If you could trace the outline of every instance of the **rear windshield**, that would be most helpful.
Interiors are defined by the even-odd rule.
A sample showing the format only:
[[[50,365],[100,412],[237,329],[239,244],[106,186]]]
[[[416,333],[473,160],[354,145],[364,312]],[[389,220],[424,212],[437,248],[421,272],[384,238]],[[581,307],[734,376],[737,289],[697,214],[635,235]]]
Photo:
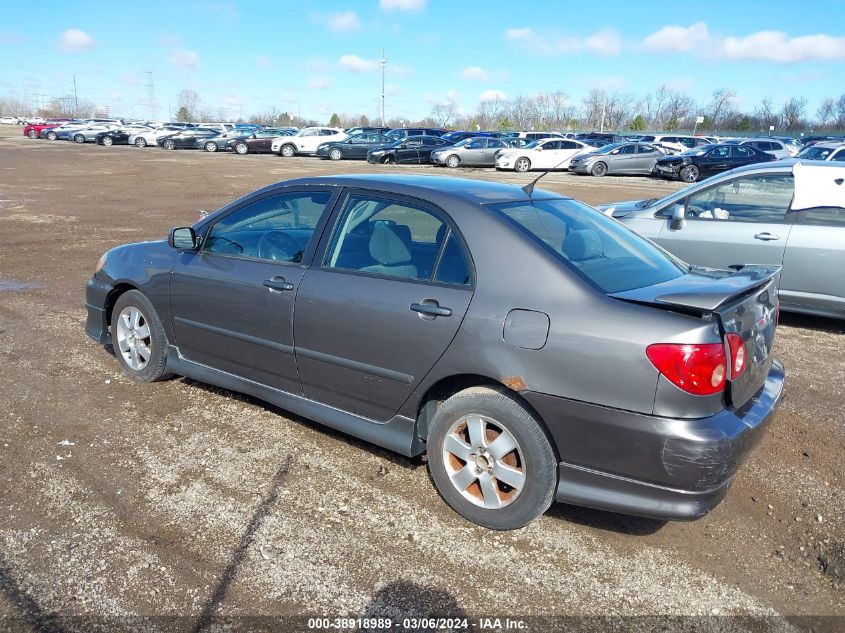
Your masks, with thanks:
[[[506,218],[552,253],[566,265],[602,292],[610,294],[648,286],[678,278],[688,271],[683,264],[649,241],[639,236],[617,221],[602,214],[590,207],[574,200],[554,199],[491,204],[489,207]]]

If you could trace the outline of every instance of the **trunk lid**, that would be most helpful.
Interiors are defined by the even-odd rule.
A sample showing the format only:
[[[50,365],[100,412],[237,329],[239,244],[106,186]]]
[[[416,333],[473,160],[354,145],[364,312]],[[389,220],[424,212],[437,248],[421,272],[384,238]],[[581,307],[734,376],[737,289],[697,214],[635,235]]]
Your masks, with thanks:
[[[726,398],[735,408],[744,405],[764,383],[771,367],[778,304],[776,282],[780,266],[744,266],[735,272],[693,267],[688,274],[667,282],[609,295],[615,298],[669,310],[718,319],[723,339],[728,332],[739,335],[745,344],[747,357],[746,368],[737,378],[729,371]],[[730,353],[726,346],[726,353],[730,363]]]

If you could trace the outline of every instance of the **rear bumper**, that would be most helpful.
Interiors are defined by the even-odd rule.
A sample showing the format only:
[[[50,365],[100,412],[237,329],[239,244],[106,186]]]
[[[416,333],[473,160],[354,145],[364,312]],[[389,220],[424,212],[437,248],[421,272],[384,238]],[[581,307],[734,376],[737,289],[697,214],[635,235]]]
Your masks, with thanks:
[[[94,277],[86,284],[86,304],[87,316],[85,330],[89,337],[103,345],[111,344],[111,336],[109,330],[107,307],[109,294],[112,290],[111,286]]]
[[[560,457],[556,500],[568,503],[628,514],[666,520],[692,520],[702,516],[717,506],[726,494],[736,471],[760,440],[781,398],[785,375],[783,366],[775,360],[763,386],[745,405],[737,409],[729,408],[707,418],[691,419],[663,418],[601,407],[541,394],[527,393],[526,398],[545,421],[556,443]]]

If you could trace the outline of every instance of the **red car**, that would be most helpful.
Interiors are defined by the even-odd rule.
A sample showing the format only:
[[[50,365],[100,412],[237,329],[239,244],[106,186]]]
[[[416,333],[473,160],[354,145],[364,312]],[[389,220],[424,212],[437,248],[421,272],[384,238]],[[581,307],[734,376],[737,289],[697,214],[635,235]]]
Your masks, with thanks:
[[[42,124],[30,124],[23,127],[23,135],[33,139],[40,138],[41,132],[46,129],[56,127],[67,121],[72,120],[68,118],[62,119],[54,119]]]

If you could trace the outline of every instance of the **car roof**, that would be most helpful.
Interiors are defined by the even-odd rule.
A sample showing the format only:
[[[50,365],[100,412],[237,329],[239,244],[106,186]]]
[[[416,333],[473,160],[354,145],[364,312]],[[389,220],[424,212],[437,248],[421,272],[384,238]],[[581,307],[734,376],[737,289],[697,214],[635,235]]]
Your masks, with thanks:
[[[813,148],[830,149],[837,149],[845,146],[845,142],[828,141],[826,142],[820,142],[813,145],[805,149]]]
[[[265,188],[270,189],[280,186],[309,185],[323,185],[371,189],[376,188],[386,192],[409,195],[433,201],[449,199],[458,199],[468,202],[479,204],[494,202],[521,201],[530,199],[520,186],[496,182],[443,176],[402,174],[360,174],[331,176],[309,177],[280,182]],[[556,193],[535,188],[532,199],[561,199],[567,197]]]

